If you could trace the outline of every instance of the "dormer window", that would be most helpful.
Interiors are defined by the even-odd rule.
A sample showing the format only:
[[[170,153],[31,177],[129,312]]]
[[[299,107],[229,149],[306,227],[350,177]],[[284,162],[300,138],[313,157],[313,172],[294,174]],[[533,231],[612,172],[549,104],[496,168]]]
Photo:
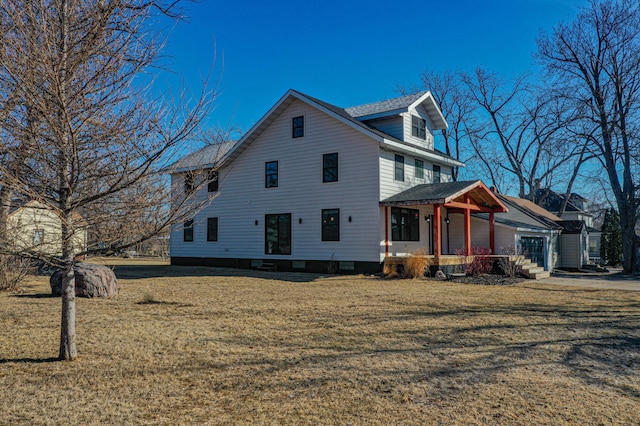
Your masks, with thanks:
[[[297,116],[299,117],[294,117],[292,120],[292,138],[297,138],[304,137],[304,116]]]
[[[412,115],[412,136],[425,140],[426,140],[426,120],[420,117]]]

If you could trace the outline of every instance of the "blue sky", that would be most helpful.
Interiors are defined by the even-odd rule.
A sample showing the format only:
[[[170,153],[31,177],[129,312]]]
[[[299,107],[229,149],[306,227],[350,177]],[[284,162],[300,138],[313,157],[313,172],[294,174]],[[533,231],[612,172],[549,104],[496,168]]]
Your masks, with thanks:
[[[559,22],[573,19],[586,0],[567,0],[407,1],[399,2],[331,0],[311,2],[283,0],[275,2],[239,0],[204,0],[200,3],[187,4],[184,9],[191,18],[171,30],[165,52],[174,75],[169,77],[171,85],[181,78],[197,92],[201,76],[207,73],[215,57],[214,79],[219,79],[220,94],[207,122],[211,126],[239,125],[246,132],[290,87],[343,108],[398,96],[398,86],[418,83],[420,73],[425,69],[472,69],[480,65],[506,75],[532,71],[535,42],[540,30],[549,31]]]

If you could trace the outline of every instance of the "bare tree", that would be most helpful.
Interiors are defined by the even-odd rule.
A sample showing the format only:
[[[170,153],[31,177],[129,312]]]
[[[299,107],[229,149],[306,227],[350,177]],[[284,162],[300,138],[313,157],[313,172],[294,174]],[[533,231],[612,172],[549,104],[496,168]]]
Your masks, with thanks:
[[[623,248],[623,265],[625,273],[640,272],[638,250],[639,238],[635,230],[639,204],[638,196],[640,169],[640,141],[637,136],[638,130],[640,99],[640,5],[632,0],[602,1],[592,0],[573,22],[558,25],[551,34],[542,34],[538,41],[538,58],[545,67],[553,90],[561,93],[578,108],[585,108],[584,126],[593,125],[598,131],[597,137],[591,137],[589,147],[604,168],[620,214]]]
[[[442,129],[441,134],[446,154],[462,162],[466,162],[475,154],[470,148],[477,137],[475,114],[477,106],[470,93],[462,82],[462,73],[455,71],[444,71],[439,73],[427,70],[420,75],[422,87],[430,91],[443,112],[449,125],[447,129]],[[454,181],[458,180],[459,170],[456,166],[452,171],[452,177]]]
[[[559,177],[567,173],[570,169],[577,171],[585,158],[580,159],[581,146],[568,144],[565,140],[574,136],[566,131],[567,124],[575,120],[576,113],[562,99],[550,95],[544,91],[529,84],[523,76],[511,82],[507,81],[495,73],[479,68],[472,74],[465,74],[462,79],[467,89],[477,104],[477,117],[478,129],[477,138],[471,141],[477,156],[484,165],[495,186],[499,181],[516,180],[519,198],[533,193],[543,184],[548,187],[559,184],[566,180]]]
[[[62,237],[59,255],[50,255],[32,250],[21,253],[42,259],[61,268],[63,278],[61,332],[59,358],[70,361],[76,357],[74,257],[100,247],[74,248],[74,236],[87,227],[104,228],[110,247],[130,246],[153,235],[173,222],[182,220],[204,200],[195,198],[196,188],[170,188],[160,171],[170,163],[172,154],[178,154],[206,114],[215,94],[205,85],[200,98],[192,102],[183,98],[169,101],[153,95],[152,86],[143,84],[146,74],[157,61],[163,43],[152,24],[161,19],[177,19],[176,1],[146,0],[46,0],[36,1],[4,0],[0,6],[0,97],[15,97],[2,123],[0,149],[5,161],[0,164],[0,185],[4,190],[35,201],[58,218]],[[110,229],[114,216],[130,220],[127,229]],[[10,241],[2,241],[0,247],[11,252]],[[170,189],[174,194],[174,204],[168,205]]]

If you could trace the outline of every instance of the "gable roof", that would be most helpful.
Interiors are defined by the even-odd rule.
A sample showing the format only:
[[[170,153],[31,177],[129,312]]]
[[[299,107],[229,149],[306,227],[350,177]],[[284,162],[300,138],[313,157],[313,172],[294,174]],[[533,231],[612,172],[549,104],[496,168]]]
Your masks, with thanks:
[[[387,113],[391,112],[393,113],[405,111],[417,100],[424,96],[426,92],[420,92],[399,97],[352,107],[345,108],[345,111],[354,118],[358,118],[365,117],[382,113]]]
[[[538,216],[543,217],[549,220],[554,221],[559,221],[562,219],[558,216],[538,205],[529,200],[516,197],[513,197],[502,194],[499,194],[504,198],[519,206],[528,210],[532,213]]]
[[[548,211],[528,200],[509,196],[502,194],[496,194],[501,200],[542,224],[544,226],[551,229],[560,229],[561,227],[557,222],[561,220],[561,218]]]
[[[533,194],[543,208],[549,211],[555,212],[559,212],[565,198],[565,194],[560,194],[548,188],[538,189]],[[589,200],[575,193],[570,193],[568,202],[564,211],[571,212],[579,212],[588,213],[578,206],[577,204],[581,204]],[[533,198],[532,193],[527,198]]]
[[[420,146],[405,142],[372,127],[352,116],[344,109],[309,96],[290,88],[272,107],[233,147],[223,159],[223,163],[231,162],[258,138],[294,101],[298,100],[322,111],[350,127],[372,138],[382,145],[398,150],[403,150],[412,154],[428,157],[435,161],[454,166],[464,166],[463,163],[439,151],[427,149]],[[415,102],[425,99],[433,99],[428,91]],[[437,108],[434,100],[433,105]]]
[[[544,226],[538,226],[526,223],[520,222],[497,215],[495,219],[496,224],[501,224],[513,228],[520,230],[532,231],[536,232],[543,231],[549,232],[549,228]],[[472,217],[475,217],[484,220],[489,220],[489,214],[485,213],[472,213]]]
[[[441,130],[446,129],[448,125],[433,96],[430,91],[426,91],[363,105],[346,108],[345,112],[351,116],[361,121],[393,115],[397,115],[406,112],[418,106],[418,105],[423,104],[435,129]]]
[[[395,206],[429,204],[445,204],[457,201],[462,195],[467,195],[478,205],[502,212],[508,211],[507,207],[480,181],[466,181],[448,182],[418,185],[390,197],[380,202],[380,206]]]
[[[562,220],[557,223],[563,228],[563,234],[581,234],[582,230],[587,228],[583,220]]]

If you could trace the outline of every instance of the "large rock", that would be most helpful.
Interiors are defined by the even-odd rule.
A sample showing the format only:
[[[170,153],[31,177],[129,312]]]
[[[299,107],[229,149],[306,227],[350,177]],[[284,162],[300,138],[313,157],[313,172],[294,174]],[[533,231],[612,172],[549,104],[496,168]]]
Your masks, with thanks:
[[[110,298],[117,295],[117,281],[115,275],[111,269],[107,266],[84,263],[79,263],[74,266],[75,282],[75,293],[77,297],[84,297],[91,298],[95,297]],[[62,278],[61,271],[57,270],[50,278],[50,284],[53,295],[60,296],[62,292]]]

